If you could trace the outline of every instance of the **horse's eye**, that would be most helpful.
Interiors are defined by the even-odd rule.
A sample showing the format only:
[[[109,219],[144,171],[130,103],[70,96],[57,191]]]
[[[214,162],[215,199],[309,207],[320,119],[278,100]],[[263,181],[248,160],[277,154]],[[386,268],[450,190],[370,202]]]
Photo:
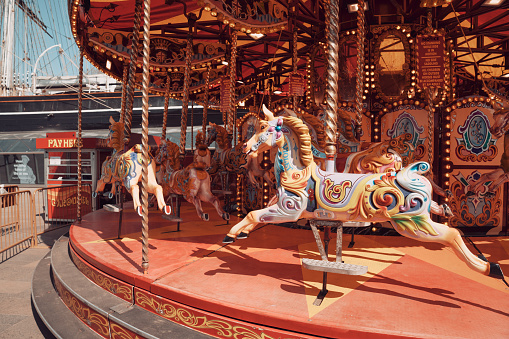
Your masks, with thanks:
[[[263,130],[267,127],[263,125],[262,127],[261,125],[261,130]]]

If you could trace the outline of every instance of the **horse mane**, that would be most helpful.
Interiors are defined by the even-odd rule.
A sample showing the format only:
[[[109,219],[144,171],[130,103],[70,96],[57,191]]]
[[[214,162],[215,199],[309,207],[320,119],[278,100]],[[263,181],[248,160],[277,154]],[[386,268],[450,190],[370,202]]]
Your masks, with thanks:
[[[299,139],[300,145],[300,159],[302,164],[307,167],[311,164],[313,160],[313,156],[311,148],[311,138],[309,134],[309,130],[307,126],[303,123],[301,119],[294,117],[283,117],[284,126],[285,126],[293,130],[297,135]]]
[[[301,118],[315,130],[317,137],[318,147],[322,149],[324,149],[326,146],[325,134],[325,130],[324,126],[322,122],[319,118],[314,115],[307,113],[302,113]]]
[[[114,121],[110,124],[109,128],[112,132],[110,140],[110,144],[109,146],[113,148],[118,151],[119,151],[123,148],[124,144],[124,123],[120,122],[114,122]]]
[[[166,148],[168,157],[167,161],[168,159],[170,161],[170,165],[173,170],[177,170],[180,169],[179,147],[176,143],[172,142],[168,139],[166,143]]]
[[[215,125],[216,130],[217,132],[216,143],[218,144],[219,148],[224,149],[229,147],[228,133],[224,127],[217,125]]]

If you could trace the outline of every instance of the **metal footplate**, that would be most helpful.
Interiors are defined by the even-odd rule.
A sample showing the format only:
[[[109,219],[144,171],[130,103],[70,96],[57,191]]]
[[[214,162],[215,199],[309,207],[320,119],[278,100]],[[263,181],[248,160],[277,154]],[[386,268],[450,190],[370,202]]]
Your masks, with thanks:
[[[107,204],[103,206],[103,209],[107,211],[112,212],[118,213],[123,210],[122,209],[122,208],[117,205],[109,204]]]
[[[368,266],[349,264],[339,262],[319,260],[306,258],[302,259],[303,266],[308,269],[311,270],[349,275],[362,275],[368,272]]]

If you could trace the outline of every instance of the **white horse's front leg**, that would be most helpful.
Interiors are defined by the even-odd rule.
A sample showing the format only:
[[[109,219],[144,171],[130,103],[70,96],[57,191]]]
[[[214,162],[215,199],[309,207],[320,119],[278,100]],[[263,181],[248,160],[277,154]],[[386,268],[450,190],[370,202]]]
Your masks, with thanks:
[[[258,223],[270,223],[272,222],[277,223],[297,221],[305,210],[307,205],[308,200],[307,196],[301,195],[287,195],[283,188],[279,187],[279,198],[276,204],[263,209],[249,212],[247,216],[240,222],[233,226],[223,240],[223,243],[231,243],[237,239],[242,239],[247,238],[250,233]]]

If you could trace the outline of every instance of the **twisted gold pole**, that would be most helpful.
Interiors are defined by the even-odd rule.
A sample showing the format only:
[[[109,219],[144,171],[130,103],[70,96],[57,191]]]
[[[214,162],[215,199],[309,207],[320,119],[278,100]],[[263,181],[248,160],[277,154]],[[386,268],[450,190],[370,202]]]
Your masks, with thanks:
[[[298,53],[297,46],[298,42],[297,37],[297,30],[295,26],[294,27],[293,36],[292,47],[293,45],[292,64],[293,68],[293,72],[296,76],[298,68],[297,66],[298,60]],[[293,110],[296,111],[297,109],[297,104],[298,98],[296,94],[293,94],[292,98],[293,106]]]
[[[136,69],[137,60],[139,52],[139,37],[141,22],[144,19],[140,16],[144,10],[145,3],[141,0],[137,0],[135,6],[135,12],[134,21],[133,34],[130,57],[129,68],[126,111],[125,112],[124,128],[125,140],[127,144],[130,139],[131,130],[132,114],[134,95],[134,88]]]
[[[148,141],[148,122],[149,100],[148,96],[149,78],[150,37],[150,0],[144,0],[143,35],[143,62],[142,85],[142,185],[141,190],[142,224],[142,267],[144,271],[144,275],[148,273],[149,264],[148,251],[148,195],[147,187],[148,183],[148,164],[149,160]]]
[[[210,77],[210,73],[211,69],[212,68],[208,67],[205,84],[205,100],[203,108],[202,127],[202,132],[204,137],[206,136],[207,116],[208,112],[209,100],[209,95]]]
[[[337,115],[338,80],[339,30],[339,11],[338,0],[330,0],[329,5],[329,10],[325,12],[328,23],[327,46],[327,76],[326,99],[325,120],[326,146],[325,150],[327,162],[325,167],[329,171],[335,171],[334,159],[336,152]]]
[[[164,106],[163,120],[162,131],[162,137],[161,135],[162,141],[166,139],[167,119],[169,102],[170,82],[170,78],[169,74],[167,74],[166,81],[166,88]]]
[[[428,102],[428,160],[430,167],[429,173],[432,173],[432,168],[434,153],[433,155],[433,150],[434,128],[434,121],[433,96],[432,89],[430,88],[429,87],[427,91],[428,97],[427,96]]]
[[[78,118],[77,155],[77,172],[78,177],[77,192],[77,221],[80,222],[81,220],[81,211],[82,189],[82,111],[83,95],[83,64],[84,54],[83,47],[80,47],[80,53],[79,76],[79,81],[78,104]]]
[[[181,117],[181,123],[180,146],[180,152],[181,160],[183,160],[185,153],[186,140],[187,124],[187,120],[189,99],[189,95],[191,68],[192,52],[193,54],[192,43],[192,35],[189,33],[187,41],[186,54],[185,61],[183,98],[182,102],[183,104],[183,111]]]
[[[126,111],[127,88],[127,87],[129,71],[128,63],[124,63],[123,71],[122,86],[121,108],[121,110],[119,122],[124,123]]]
[[[231,32],[231,49],[229,66],[230,74],[230,84],[229,82],[230,91],[229,95],[230,95],[228,115],[228,120],[227,131],[230,136],[234,133],[234,129],[236,112],[236,97],[235,93],[236,79],[236,69],[237,47],[237,32],[232,29]]]
[[[356,120],[356,135],[358,139],[360,138],[362,119],[363,90],[364,80],[364,66],[365,62],[364,55],[364,42],[366,33],[365,28],[365,0],[358,0],[357,23],[358,28],[357,33],[357,66],[356,89],[356,100],[355,104]]]

